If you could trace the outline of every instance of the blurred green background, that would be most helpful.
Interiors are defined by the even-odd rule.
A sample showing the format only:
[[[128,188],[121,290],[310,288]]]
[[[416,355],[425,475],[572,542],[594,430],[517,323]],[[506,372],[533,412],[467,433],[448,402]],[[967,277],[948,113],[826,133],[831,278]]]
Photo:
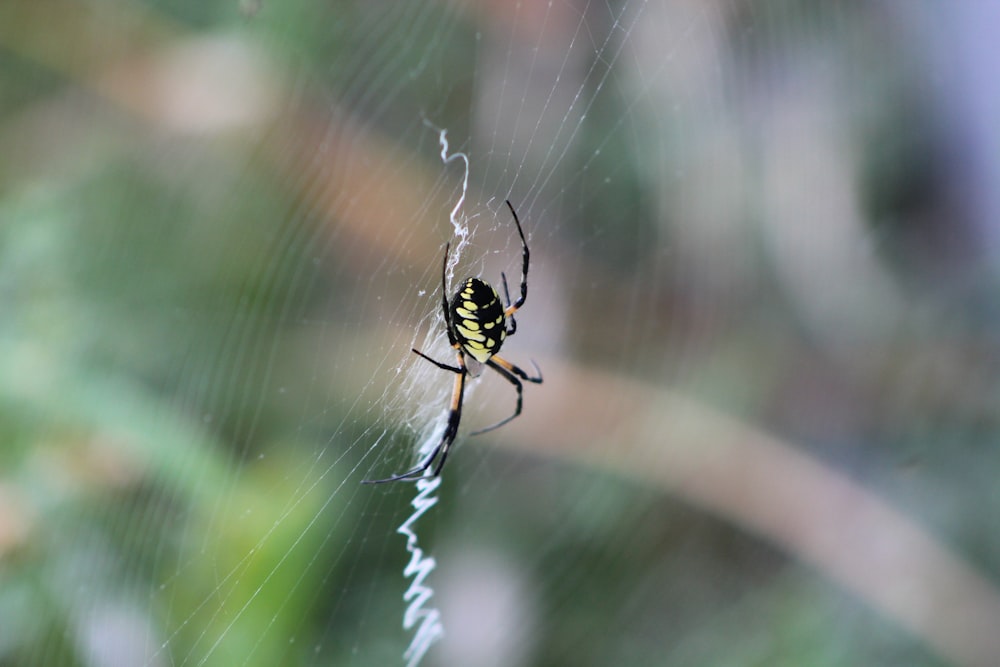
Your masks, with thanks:
[[[518,273],[518,247],[501,203],[511,198],[533,246],[529,297],[504,355],[522,366],[537,358],[546,384],[526,387],[523,418],[480,439],[464,434],[513,408],[510,388],[491,377],[476,385],[434,509],[418,521],[420,543],[439,563],[430,578],[447,632],[424,665],[1000,665],[998,340],[999,100],[991,3],[645,0],[622,2],[342,2],[330,0],[13,0],[0,4],[0,665],[403,665],[406,542],[395,530],[409,515],[413,485],[361,486],[410,465],[413,448],[445,412],[452,379],[411,356],[410,346],[441,353],[439,263],[463,176],[458,163],[441,164],[438,128],[471,160],[465,207],[473,234],[460,268],[493,280]]]

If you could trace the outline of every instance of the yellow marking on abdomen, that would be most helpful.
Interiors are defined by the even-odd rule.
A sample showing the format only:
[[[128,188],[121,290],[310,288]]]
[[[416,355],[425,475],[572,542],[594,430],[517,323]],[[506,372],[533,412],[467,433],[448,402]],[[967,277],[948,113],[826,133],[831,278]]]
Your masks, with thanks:
[[[465,324],[469,323],[464,323],[461,325],[456,325],[455,327],[459,334],[464,338],[471,341],[483,341],[487,339],[482,333],[466,328]]]
[[[470,349],[471,343],[464,348],[468,354],[481,363],[487,362],[492,357],[492,351],[478,347]]]

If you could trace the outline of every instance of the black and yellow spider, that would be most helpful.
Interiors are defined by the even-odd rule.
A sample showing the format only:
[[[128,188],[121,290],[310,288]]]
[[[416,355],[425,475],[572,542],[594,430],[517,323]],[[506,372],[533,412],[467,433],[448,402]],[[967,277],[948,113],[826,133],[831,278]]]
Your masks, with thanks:
[[[437,361],[416,349],[411,350],[439,368],[456,374],[448,421],[441,441],[423,462],[411,470],[385,479],[364,481],[369,484],[420,479],[433,464],[432,478],[440,474],[458,430],[461,418],[465,383],[469,370],[465,360],[467,355],[480,364],[485,364],[514,386],[517,393],[516,407],[513,414],[497,423],[471,433],[476,435],[498,428],[520,415],[522,410],[522,380],[540,384],[542,380],[540,369],[533,363],[538,376],[529,376],[526,372],[497,355],[505,339],[516,332],[515,314],[524,304],[527,294],[527,276],[529,265],[529,249],[518,217],[510,202],[506,201],[514,220],[522,245],[522,275],[519,299],[511,304],[505,273],[501,273],[506,305],[502,306],[497,291],[488,283],[478,278],[467,278],[448,304],[446,272],[450,248],[450,242],[446,247],[442,270],[442,309],[450,345],[457,353],[457,367]]]

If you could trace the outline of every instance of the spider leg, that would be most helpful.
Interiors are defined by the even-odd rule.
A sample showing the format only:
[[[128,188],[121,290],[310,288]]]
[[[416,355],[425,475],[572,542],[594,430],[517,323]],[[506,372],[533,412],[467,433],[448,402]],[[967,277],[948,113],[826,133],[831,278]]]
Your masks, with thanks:
[[[510,201],[506,199],[506,203],[512,214],[522,243],[522,276],[520,288],[520,296],[516,302],[506,308],[504,313],[505,317],[510,317],[524,304],[527,294],[527,279],[529,264],[529,249],[518,217]]]
[[[443,258],[441,279],[442,285],[442,308],[446,332],[449,340],[449,344],[453,347],[457,347],[458,343],[453,332],[453,328],[450,313],[448,301],[447,274],[447,266],[450,249],[450,241],[446,245],[446,250]],[[449,367],[447,370],[455,370]]]
[[[443,468],[452,444],[456,438],[461,418],[462,405],[464,396],[464,386],[467,373],[463,367],[463,371],[456,376],[453,392],[453,396],[446,427],[442,440],[437,449],[440,453],[440,457],[433,471],[432,477],[437,477]]]
[[[465,381],[468,373],[460,352],[458,356],[460,366],[451,366],[437,361],[417,350],[412,348],[413,352],[442,369],[454,372],[456,376],[448,419],[442,439],[431,453],[421,464],[410,470],[385,479],[373,480],[363,480],[364,484],[376,484],[400,481],[415,481],[424,477],[426,471],[434,465],[433,471],[429,477],[436,477],[440,474],[448,454],[457,434],[461,418]]]
[[[460,374],[466,372],[464,369],[464,364],[460,367],[452,366],[438,361],[434,359],[414,348],[411,348],[411,351],[443,370],[444,370]]]
[[[540,370],[533,360],[532,363],[538,376],[530,376],[523,370],[498,356],[494,355],[485,363],[515,387],[517,399],[514,413],[506,418],[490,426],[474,431],[469,435],[478,435],[495,429],[508,423],[520,415],[522,411],[522,399],[523,387],[522,380],[538,384],[542,383],[543,379]]]
[[[517,325],[512,311],[508,318],[507,316],[508,323],[505,330],[505,335],[510,336],[516,333]],[[504,291],[506,305],[506,309],[511,308],[511,302],[507,280],[505,274],[501,272],[502,283]]]
[[[415,468],[407,472],[395,475],[389,478],[374,480],[363,480],[362,484],[379,484],[400,481],[416,481],[423,477],[423,474],[431,465],[441,449],[440,444],[423,463]]]

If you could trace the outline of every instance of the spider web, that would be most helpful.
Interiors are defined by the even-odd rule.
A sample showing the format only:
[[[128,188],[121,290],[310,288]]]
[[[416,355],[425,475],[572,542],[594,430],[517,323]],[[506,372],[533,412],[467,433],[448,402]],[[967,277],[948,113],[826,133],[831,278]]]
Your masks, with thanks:
[[[0,663],[7,665],[390,665],[825,664],[992,665],[1000,652],[997,531],[996,308],[996,47],[988,29],[1000,19],[986,2],[943,10],[915,2],[676,0],[353,3],[235,0],[104,3],[55,0],[0,7],[0,299],[0,462]],[[441,479],[362,486],[413,467],[441,441],[454,378],[409,350],[453,364],[440,307],[442,253],[451,242],[446,282],[519,276],[522,249],[504,200],[516,207],[532,251],[528,297],[502,355],[525,369],[536,359],[546,382],[525,386],[523,416],[481,437],[467,435],[512,413],[512,387],[490,372],[468,380],[461,428]]]

